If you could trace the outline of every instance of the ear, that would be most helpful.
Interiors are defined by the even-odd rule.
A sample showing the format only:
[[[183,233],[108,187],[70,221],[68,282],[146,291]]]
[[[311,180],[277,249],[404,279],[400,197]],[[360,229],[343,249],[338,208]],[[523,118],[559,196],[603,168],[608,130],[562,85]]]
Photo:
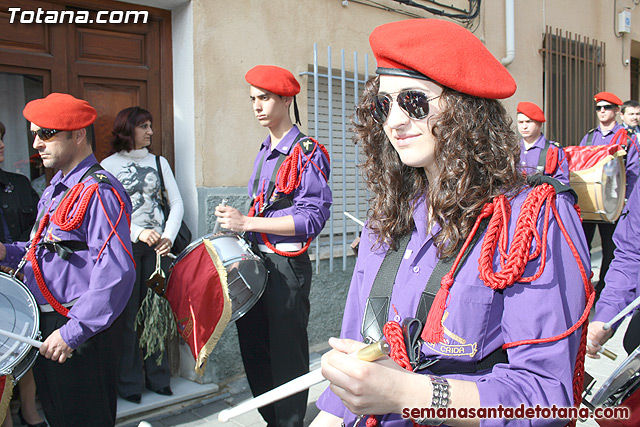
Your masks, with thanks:
[[[291,106],[293,99],[293,97],[287,96],[282,96],[282,98],[286,106],[289,107]]]
[[[72,132],[74,132],[74,143],[79,146],[85,143],[86,137],[86,128],[82,128]]]

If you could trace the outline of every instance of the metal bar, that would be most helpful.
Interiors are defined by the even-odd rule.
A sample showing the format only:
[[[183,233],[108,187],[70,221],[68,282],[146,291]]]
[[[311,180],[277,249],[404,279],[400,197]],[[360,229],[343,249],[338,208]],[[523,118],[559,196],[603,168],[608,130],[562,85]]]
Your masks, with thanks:
[[[318,103],[319,105],[318,84],[318,54],[317,43],[314,43],[313,48],[313,55],[314,59],[313,72],[314,98],[314,136],[317,142],[319,140],[319,118],[318,116],[319,112]],[[315,244],[316,252],[316,258],[315,262],[316,274],[319,274],[320,258],[320,246],[319,239],[316,238]]]
[[[343,210],[346,209],[347,201],[346,194],[347,190],[346,181],[346,170],[347,166],[346,151],[346,86],[345,63],[345,50],[341,48],[341,120],[342,128],[341,132],[342,146],[342,200]],[[347,224],[346,219],[343,215],[341,219],[343,224],[342,235],[342,240],[343,252],[342,256],[343,260],[343,271],[346,270],[347,258]]]
[[[332,55],[331,46],[327,46],[327,50],[328,60],[327,59],[328,77],[327,87],[328,89],[328,114],[329,136],[329,152],[332,157],[334,153],[333,148],[333,108],[332,101],[333,103],[332,85],[333,87]],[[332,204],[331,216],[329,220],[330,224],[329,237],[330,251],[329,266],[330,272],[333,272],[334,242],[334,232],[335,204]],[[333,178],[334,174],[331,173],[329,183],[331,188],[333,189]]]
[[[358,162],[359,158],[359,147],[356,143],[354,152],[355,160],[355,175],[354,179],[355,187],[355,198],[356,202],[355,207],[355,215],[358,219],[360,217],[359,212],[360,203],[359,180],[359,171],[357,167]],[[359,86],[358,84],[359,80],[358,57],[357,50],[354,54],[354,106],[356,109],[358,104],[359,98]],[[356,223],[356,238],[360,231],[360,226]]]

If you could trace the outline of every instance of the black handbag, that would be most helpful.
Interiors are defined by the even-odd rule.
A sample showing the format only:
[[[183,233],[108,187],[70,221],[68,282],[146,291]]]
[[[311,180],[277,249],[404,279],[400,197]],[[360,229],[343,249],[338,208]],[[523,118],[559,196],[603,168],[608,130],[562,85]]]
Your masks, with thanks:
[[[187,225],[182,221],[179,231],[175,238],[171,251],[174,255],[178,255],[191,243],[192,235]],[[165,188],[163,175],[159,156],[156,156],[156,163],[158,172],[160,177],[161,193],[161,203],[164,215],[166,221],[169,215],[169,209],[168,202],[165,198]]]

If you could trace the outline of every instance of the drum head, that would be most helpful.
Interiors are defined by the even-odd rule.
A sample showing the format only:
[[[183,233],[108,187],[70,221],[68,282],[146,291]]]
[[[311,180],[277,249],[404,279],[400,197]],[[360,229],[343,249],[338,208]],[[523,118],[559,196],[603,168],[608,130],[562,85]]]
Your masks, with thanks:
[[[604,164],[602,172],[602,188],[601,192],[602,198],[602,209],[607,221],[613,222],[618,218],[623,206],[625,195],[625,186],[622,161],[618,158],[615,158]]]
[[[26,337],[35,339],[39,337],[39,319],[36,301],[26,286],[12,276],[0,272],[0,329],[15,333]],[[16,381],[29,369],[35,360],[33,348],[28,344],[0,335],[0,375],[12,374]],[[30,359],[29,363],[21,363],[24,359]]]
[[[640,346],[634,352],[627,357],[622,363],[604,382],[591,401],[591,403],[594,407],[605,406],[610,407],[617,406],[636,389],[640,383]]]

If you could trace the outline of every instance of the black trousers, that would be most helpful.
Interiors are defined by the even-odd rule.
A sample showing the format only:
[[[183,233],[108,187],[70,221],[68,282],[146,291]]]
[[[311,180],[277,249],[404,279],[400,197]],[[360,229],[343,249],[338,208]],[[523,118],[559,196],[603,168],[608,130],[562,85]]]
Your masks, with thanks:
[[[274,388],[309,371],[309,353],[307,329],[310,308],[309,297],[312,269],[307,253],[294,258],[289,258],[274,254],[265,254],[264,258],[269,275],[264,293],[255,305],[242,317],[236,321],[241,352],[244,366],[249,384],[254,397]],[[308,391],[304,391],[258,410],[270,427],[302,426],[306,410]]]
[[[584,222],[583,227],[588,245],[590,251],[591,249],[591,243],[595,233],[596,225],[598,228],[602,245],[602,260],[600,269],[599,280],[596,290],[599,292],[605,287],[605,277],[612,259],[613,261],[615,246],[612,237],[616,227],[617,223],[602,223]]]
[[[119,317],[109,328],[94,336],[78,347],[62,365],[39,355],[33,369],[39,397],[48,422],[51,427],[102,426],[114,426],[116,418],[118,361],[120,357],[122,322]],[[69,319],[55,312],[40,314],[40,328],[45,338],[65,324]]]
[[[140,306],[147,294],[146,281],[155,270],[156,264],[156,251],[143,242],[135,242],[133,246],[133,254],[136,265],[136,278],[131,296],[122,314],[123,319],[122,348],[119,370],[118,393],[123,397],[142,393],[145,380],[148,388],[155,391],[170,386],[170,368],[166,349],[162,357],[162,363],[158,366],[155,362],[160,353],[155,353],[143,361],[143,356],[139,347],[138,332],[135,328],[136,317]]]

